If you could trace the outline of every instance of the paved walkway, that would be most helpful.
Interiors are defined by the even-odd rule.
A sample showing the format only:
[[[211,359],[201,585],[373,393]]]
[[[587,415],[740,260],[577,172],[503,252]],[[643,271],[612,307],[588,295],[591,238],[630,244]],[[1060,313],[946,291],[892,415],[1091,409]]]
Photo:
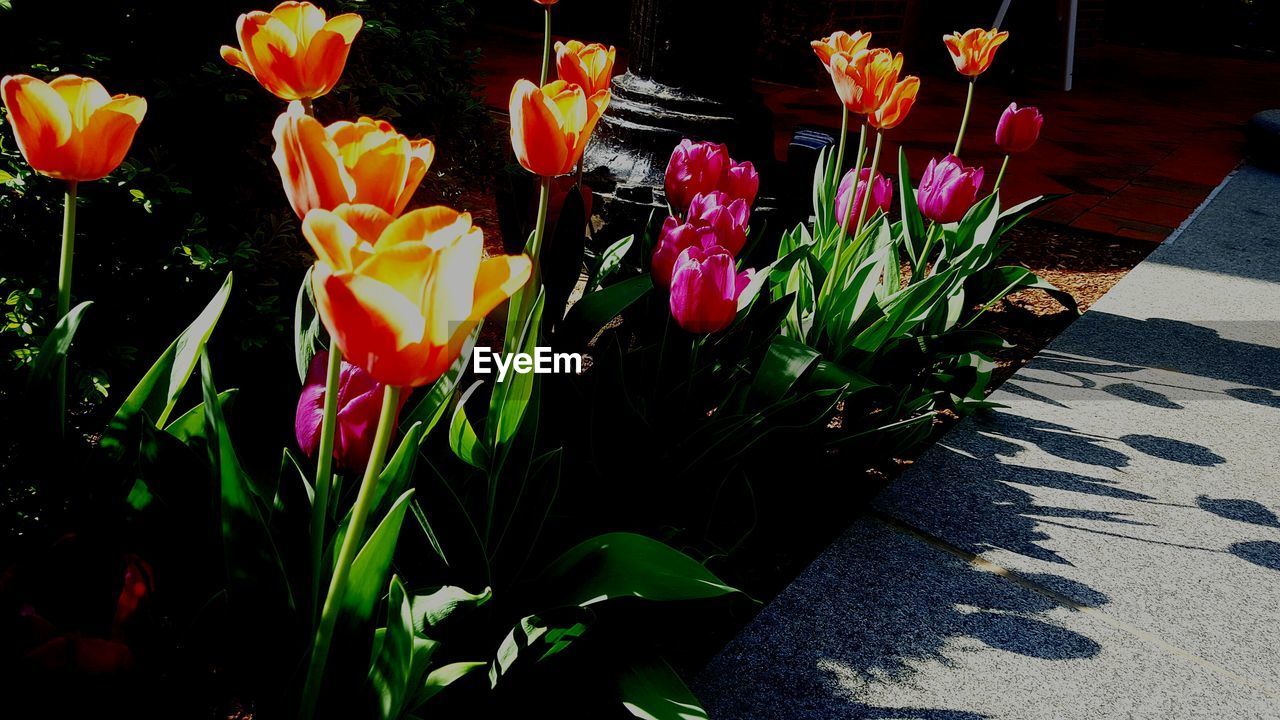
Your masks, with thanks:
[[[714,719],[925,718],[935,720],[1062,718],[1280,718],[1280,306],[1280,176],[1246,166],[1234,175],[1196,217],[991,397],[1009,407],[961,423],[876,501],[875,507],[772,602],[704,671],[694,686]]]

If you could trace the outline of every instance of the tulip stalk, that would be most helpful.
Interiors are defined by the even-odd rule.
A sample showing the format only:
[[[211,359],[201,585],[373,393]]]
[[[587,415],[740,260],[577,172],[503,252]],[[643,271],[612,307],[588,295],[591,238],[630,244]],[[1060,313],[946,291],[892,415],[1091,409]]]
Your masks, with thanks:
[[[357,497],[351,512],[351,518],[338,555],[316,632],[304,687],[300,717],[306,720],[314,716],[329,650],[353,562],[363,535],[389,445],[396,425],[401,389],[387,384],[384,391],[381,411],[371,452]]]
[[[323,561],[323,552],[330,491],[331,487],[342,359],[342,355],[336,344],[331,341],[328,356],[323,413],[318,451],[313,504],[311,518],[312,566],[313,570],[312,587],[312,606],[313,619],[319,608],[319,591],[325,572]]]
[[[836,177],[840,178],[843,168],[843,164],[847,141],[849,113],[848,108],[842,105],[842,122],[836,160]]]
[[[1000,170],[997,176],[993,190],[993,194],[998,193],[1005,173],[1009,164],[1010,154],[1005,154]]]
[[[547,4],[544,8],[544,41],[542,55],[542,61],[539,87],[544,86],[548,83],[552,43],[551,38],[551,6]]]
[[[867,126],[863,123],[860,130],[857,153],[853,173],[853,187],[843,213],[838,212],[837,219],[840,228],[839,241],[836,249],[838,259],[841,246],[846,238],[848,221],[854,210],[854,204],[865,154],[864,150],[866,142]]]
[[[854,235],[855,241],[861,231],[872,193],[871,189],[875,180],[881,155],[883,132],[877,131],[870,172],[855,226]],[[850,194],[856,196],[856,191]]]
[[[970,114],[975,91],[976,79],[971,79],[969,83],[964,111],[957,138],[952,154],[959,157],[963,140],[965,135]]]
[[[55,323],[61,321],[70,311],[71,288],[78,189],[78,181],[72,180],[67,182],[64,201],[64,214]],[[67,363],[65,355],[59,360],[56,371],[56,407],[60,434],[65,436],[66,418],[66,399]]]

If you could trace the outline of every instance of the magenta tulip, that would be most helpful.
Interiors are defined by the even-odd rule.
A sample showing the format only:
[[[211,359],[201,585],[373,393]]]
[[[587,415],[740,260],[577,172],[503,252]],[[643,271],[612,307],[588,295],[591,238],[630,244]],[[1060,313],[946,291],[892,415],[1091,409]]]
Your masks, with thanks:
[[[695,195],[689,205],[686,221],[698,227],[709,227],[715,232],[717,244],[723,247],[736,257],[746,243],[751,208],[743,197],[734,199],[722,191],[714,191],[709,193]]]
[[[871,168],[863,168],[861,172],[852,206],[849,205],[849,192],[853,183],[853,169],[849,170],[840,183],[835,201],[836,213],[844,218],[844,224],[847,231],[852,232],[864,197],[871,172]],[[878,173],[871,184],[871,198],[864,217],[869,217],[877,210],[889,213],[893,197],[893,182],[887,177]]]
[[[676,262],[672,277],[669,305],[672,315],[680,327],[691,333],[704,334],[717,332],[727,327],[736,317],[738,298],[752,278],[752,270],[736,274],[734,257],[723,247],[689,247],[682,252]]]
[[[917,192],[917,202],[923,215],[934,222],[943,223],[959,222],[974,203],[984,178],[984,170],[979,167],[967,167],[955,155],[948,155],[941,160],[931,159],[921,178]]]
[[[707,142],[696,142],[684,138],[672,153],[665,174],[665,189],[668,202],[679,211],[685,211],[696,194],[712,192],[720,188],[731,163],[726,145]]]
[[[1037,142],[1044,120],[1038,109],[1031,106],[1019,108],[1016,103],[1011,103],[1001,116],[995,134],[995,142],[1005,153],[1019,153],[1029,149]]]
[[[700,227],[690,223],[681,223],[676,217],[668,217],[664,222],[651,261],[651,273],[655,283],[664,288],[669,288],[673,269],[677,259],[684,250],[691,247],[711,248],[717,245],[714,230],[706,226]]]
[[[357,472],[364,470],[369,457],[382,404],[384,386],[359,367],[343,361],[338,390],[337,425],[334,440],[334,463],[337,468]],[[300,396],[295,415],[295,432],[298,445],[308,457],[314,457],[318,451],[324,408],[328,351],[321,351],[313,358],[303,391]]]
[[[760,180],[759,175],[750,161],[738,163],[732,162],[726,173],[721,189],[731,198],[744,200],[748,206],[752,205],[758,194]]]

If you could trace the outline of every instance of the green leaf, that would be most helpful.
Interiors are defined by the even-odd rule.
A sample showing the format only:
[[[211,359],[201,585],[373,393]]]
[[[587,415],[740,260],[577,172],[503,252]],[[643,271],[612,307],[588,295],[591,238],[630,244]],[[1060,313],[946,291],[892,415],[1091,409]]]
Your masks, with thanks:
[[[588,340],[615,317],[625,310],[651,290],[653,286],[651,276],[647,274],[627,279],[603,289],[585,295],[572,307],[565,321],[566,329],[573,329],[574,337]]]
[[[1003,266],[984,270],[974,277],[975,282],[991,294],[983,295],[990,298],[984,303],[982,310],[989,309],[1006,296],[1017,291],[1027,289],[1036,289],[1043,290],[1070,311],[1079,313],[1078,305],[1071,294],[1058,288],[1026,268],[1019,266]],[[978,313],[966,323],[966,327],[974,322],[981,313]]]
[[[414,493],[414,489],[408,489],[400,496],[375,529],[352,563],[346,592],[343,599],[343,608],[358,622],[364,622],[370,619],[386,582],[385,578],[390,566],[408,505]]]
[[[898,195],[902,214],[901,231],[903,235],[903,246],[907,250],[913,273],[917,273],[927,259],[919,257],[925,245],[926,235],[925,224],[917,203],[904,148],[900,148],[899,157]]]
[[[180,395],[196,366],[229,297],[232,285],[232,275],[228,274],[221,288],[191,325],[183,331],[153,365],[126,399],[111,421],[107,437],[103,438],[103,447],[119,451],[120,445],[115,436],[120,435],[141,412],[154,419],[156,428],[164,427]]]
[[[769,404],[781,400],[791,389],[799,379],[821,355],[818,351],[793,338],[779,335],[774,337],[749,390],[749,402],[756,404]]]
[[[415,699],[415,706],[420,706],[453,683],[475,672],[487,667],[489,663],[483,662],[465,661],[448,664],[431,671],[426,678]]]
[[[380,719],[389,720],[399,717],[410,692],[409,684],[413,668],[415,639],[409,600],[403,585],[398,578],[393,576],[388,593],[387,624],[376,637],[372,666],[369,673],[369,679],[376,693]]]
[[[541,275],[544,285],[546,312],[546,322],[549,332],[563,319],[568,301],[572,291],[582,274],[586,237],[586,223],[585,208],[581,193],[576,185],[566,194],[554,227],[544,242],[541,261]]]
[[[524,417],[531,398],[536,377],[535,373],[518,373],[513,371],[508,373],[504,380],[496,381],[490,400],[485,429],[488,435],[488,448],[498,457],[502,457],[504,448],[515,435]],[[539,342],[541,324],[546,301],[546,293],[539,292],[534,302],[518,341],[514,346],[504,348],[504,352],[533,355]]]
[[[311,280],[313,268],[308,268],[296,297],[293,321],[293,331],[296,366],[300,382],[305,383],[314,356],[324,348],[321,339],[321,325],[315,306]]]
[[[92,305],[92,301],[83,301],[60,319],[41,345],[40,349],[28,380],[28,388],[32,389],[46,382],[59,362],[64,360],[72,344],[74,337],[85,311]]]
[[[206,425],[206,414],[204,405],[202,401],[165,427],[165,431],[179,440],[188,444],[194,439],[207,440]],[[219,406],[224,413],[227,405],[239,392],[235,389],[230,389],[217,394]]]
[[[423,428],[421,424],[414,424],[404,435],[397,449],[380,474],[374,492],[372,505],[374,516],[379,516],[389,508],[382,507],[389,504],[389,499],[399,496],[408,486],[412,478],[422,438]]]
[[[543,575],[542,582],[546,589],[548,601],[557,606],[584,606],[622,597],[633,597],[656,601],[671,601],[709,598],[739,592],[723,582],[695,560],[659,541],[634,533],[616,532],[597,536],[583,542],[560,556]]]
[[[444,586],[429,594],[412,597],[412,606],[413,626],[416,632],[424,634],[447,620],[460,608],[473,608],[482,606],[492,598],[492,589],[486,588],[482,593],[472,594],[461,588],[453,586]]]
[[[478,380],[463,394],[456,404],[450,425],[448,439],[450,448],[459,459],[474,467],[482,469],[486,467],[488,455],[486,448],[482,445],[466,414],[466,403],[482,383]]]
[[[635,238],[634,234],[625,237],[613,243],[601,253],[596,269],[588,285],[588,292],[593,292],[599,290],[605,281],[610,277],[620,268],[627,253],[634,244]]]
[[[646,720],[707,720],[708,716],[696,698],[670,665],[659,657],[645,661],[637,662],[624,669],[618,680],[620,694],[623,706],[632,716]]]

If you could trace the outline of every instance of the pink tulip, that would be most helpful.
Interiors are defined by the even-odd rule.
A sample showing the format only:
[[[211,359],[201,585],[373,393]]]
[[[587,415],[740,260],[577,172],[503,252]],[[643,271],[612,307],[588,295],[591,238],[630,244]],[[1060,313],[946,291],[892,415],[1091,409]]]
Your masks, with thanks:
[[[995,134],[995,142],[1005,153],[1016,153],[1028,150],[1037,142],[1044,120],[1038,109],[1031,106],[1019,108],[1016,103],[1011,103],[1001,116]]]
[[[853,182],[853,169],[849,170],[840,183],[835,201],[836,213],[844,218],[844,225],[849,232],[853,231],[860,207],[863,202],[868,182],[871,172],[870,168],[864,168],[861,172],[852,206],[849,205],[849,192]],[[881,174],[877,174],[875,180],[871,183],[871,198],[864,217],[869,218],[878,209],[888,214],[893,198],[893,183],[889,178]]]
[[[717,244],[723,247],[735,256],[741,251],[746,241],[750,216],[750,208],[746,200],[740,198],[734,199],[722,191],[696,194],[689,205],[685,221],[698,227],[709,227],[715,232]]]
[[[759,175],[750,161],[738,163],[732,162],[726,173],[721,189],[731,198],[744,200],[748,206],[752,205],[758,193],[759,185]]]
[[[736,317],[738,298],[752,278],[752,270],[736,274],[734,257],[723,247],[702,248],[697,246],[686,248],[677,259],[672,277],[669,305],[673,316],[679,326],[689,332],[697,334],[715,333],[726,328]]]
[[[659,239],[651,259],[651,273],[655,282],[663,288],[669,288],[673,269],[677,259],[684,250],[690,247],[699,247],[707,249],[717,245],[714,230],[707,226],[699,227],[689,223],[681,223],[676,217],[667,217],[659,234]]]
[[[343,361],[338,389],[337,424],[334,440],[334,467],[357,472],[363,470],[370,455],[383,398],[383,385],[375,381],[368,373],[356,366]],[[295,432],[298,445],[308,457],[315,457],[319,446],[324,407],[328,351],[321,351],[313,358],[304,387],[299,399],[295,417]]]
[[[941,160],[931,159],[921,178],[916,195],[919,208],[924,216],[938,223],[959,222],[974,203],[984,178],[984,170],[979,167],[967,167],[955,155],[948,155]]]
[[[679,211],[686,210],[696,194],[712,192],[720,188],[731,162],[725,145],[706,142],[696,142],[684,138],[672,153],[665,174],[665,189],[668,202]]]

